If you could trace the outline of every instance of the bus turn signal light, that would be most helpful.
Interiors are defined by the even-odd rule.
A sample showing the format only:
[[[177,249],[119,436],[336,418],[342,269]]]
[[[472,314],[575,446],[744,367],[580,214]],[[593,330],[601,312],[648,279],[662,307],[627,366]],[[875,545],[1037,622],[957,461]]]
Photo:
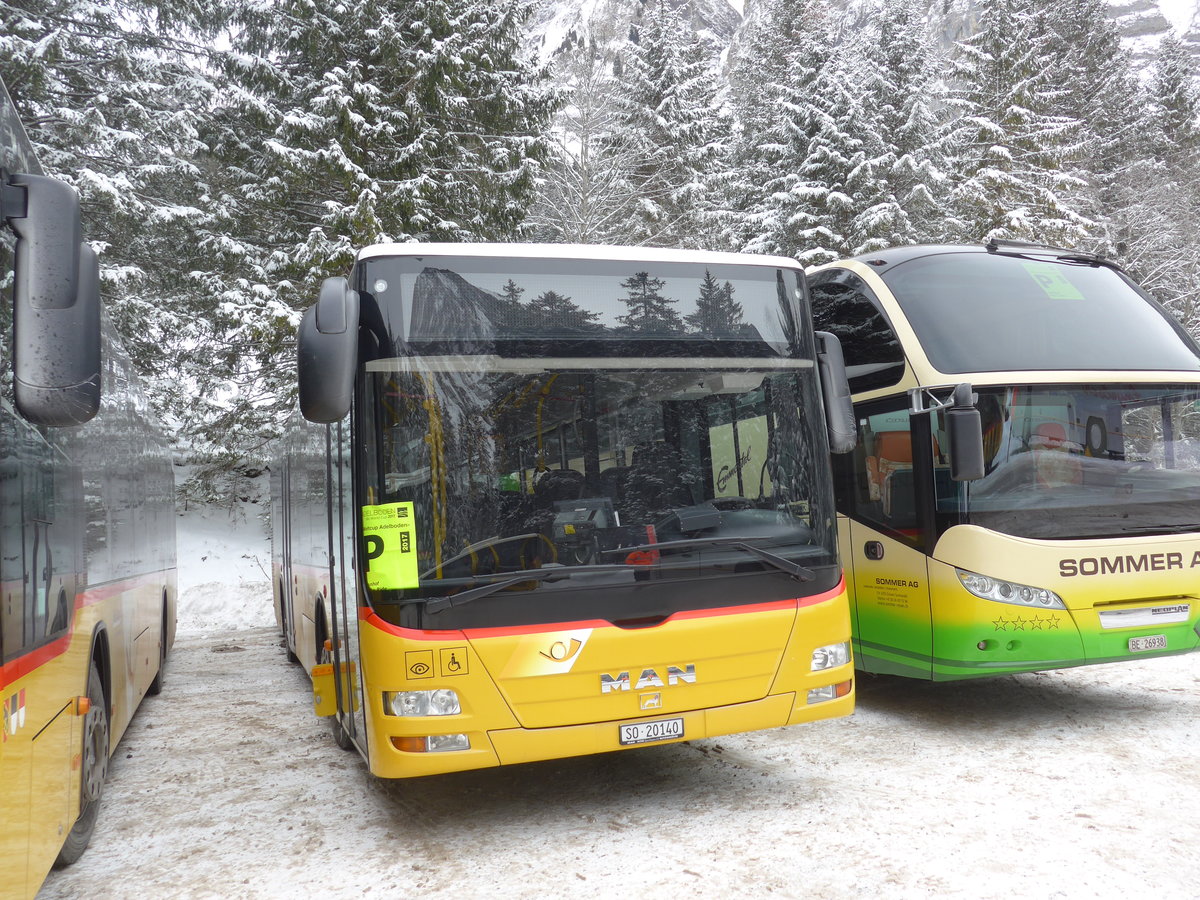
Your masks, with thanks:
[[[848,680],[843,682],[815,689],[809,690],[807,696],[807,703],[810,705],[847,696],[850,692],[852,687],[852,680]]]
[[[390,738],[391,742],[396,749],[406,752],[417,753],[456,751],[470,749],[470,741],[466,734],[450,734],[418,737],[404,736],[394,736]]]

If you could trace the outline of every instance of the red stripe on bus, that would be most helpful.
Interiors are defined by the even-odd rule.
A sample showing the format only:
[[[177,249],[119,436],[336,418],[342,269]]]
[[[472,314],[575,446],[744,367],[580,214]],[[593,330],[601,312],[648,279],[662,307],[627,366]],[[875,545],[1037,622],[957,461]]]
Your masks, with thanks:
[[[66,652],[70,645],[73,628],[53,641],[0,666],[0,691],[36,670],[40,667]]]
[[[0,690],[6,689],[10,685],[68,651],[75,631],[75,616],[72,616],[67,629],[61,636],[22,655],[0,666]],[[164,581],[158,577],[171,570],[160,570],[156,572],[87,588],[76,595],[74,605],[75,611],[104,602],[150,582],[163,586]]]
[[[439,641],[523,635],[586,629],[618,627],[605,620],[585,620],[524,626],[435,631],[406,628],[388,623],[367,607],[359,607],[360,620],[387,633],[410,640]],[[786,599],[755,604],[702,610],[689,610],[675,613],[661,624],[674,621],[709,618],[803,608],[830,601],[845,592],[844,576],[834,589],[807,597]]]

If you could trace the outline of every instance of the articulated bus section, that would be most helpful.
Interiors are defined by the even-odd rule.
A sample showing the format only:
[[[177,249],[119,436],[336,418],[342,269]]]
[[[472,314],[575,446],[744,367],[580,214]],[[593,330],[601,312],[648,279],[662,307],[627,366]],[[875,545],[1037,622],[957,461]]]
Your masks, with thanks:
[[[1200,642],[1200,349],[1171,317],[1113,265],[1081,252],[994,241],[986,247],[907,247],[837,263],[809,273],[817,324],[841,335],[859,434],[855,453],[833,458],[840,536],[853,612],[857,663],[866,670],[942,681],[1193,652]],[[975,471],[955,477],[956,450],[949,417],[964,413],[974,417]]]

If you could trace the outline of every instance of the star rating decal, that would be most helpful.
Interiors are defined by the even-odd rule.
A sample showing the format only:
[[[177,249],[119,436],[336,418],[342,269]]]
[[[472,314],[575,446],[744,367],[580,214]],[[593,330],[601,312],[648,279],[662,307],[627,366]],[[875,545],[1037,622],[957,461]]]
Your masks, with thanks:
[[[1017,616],[1011,619],[1007,619],[1002,615],[992,622],[996,631],[1023,631],[1027,629],[1041,631],[1060,630],[1061,621],[1059,615],[1052,615],[1042,616],[1040,613],[1033,617]]]

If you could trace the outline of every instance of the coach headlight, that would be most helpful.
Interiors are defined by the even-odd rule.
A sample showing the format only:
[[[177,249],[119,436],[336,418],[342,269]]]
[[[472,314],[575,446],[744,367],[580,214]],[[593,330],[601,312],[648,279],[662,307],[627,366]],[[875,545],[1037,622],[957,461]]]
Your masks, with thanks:
[[[403,717],[456,715],[461,713],[461,707],[457,693],[449,689],[421,691],[383,692],[383,707],[386,714]]]
[[[982,599],[1034,608],[1057,609],[1066,609],[1064,602],[1056,593],[1050,590],[1002,580],[959,569],[955,569],[964,588],[974,595]]]

